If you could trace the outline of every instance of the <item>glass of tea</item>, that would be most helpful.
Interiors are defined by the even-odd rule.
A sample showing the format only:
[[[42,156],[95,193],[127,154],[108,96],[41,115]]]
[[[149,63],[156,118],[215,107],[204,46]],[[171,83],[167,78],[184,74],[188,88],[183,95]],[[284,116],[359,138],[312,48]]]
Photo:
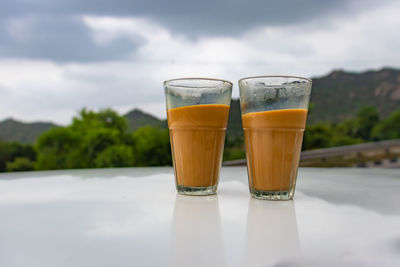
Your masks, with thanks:
[[[164,82],[164,88],[166,97],[167,115],[175,177],[176,186],[178,193],[188,195],[206,195],[215,194],[217,190],[224,146],[224,142],[228,119],[231,99],[232,83],[228,81],[215,79],[201,78],[183,78],[170,80]]]
[[[305,78],[288,76],[260,76],[258,77],[250,77],[239,80],[241,110],[245,144],[250,194],[256,198],[274,200],[290,200],[294,195],[303,137],[303,133],[305,128],[312,82],[311,80]]]

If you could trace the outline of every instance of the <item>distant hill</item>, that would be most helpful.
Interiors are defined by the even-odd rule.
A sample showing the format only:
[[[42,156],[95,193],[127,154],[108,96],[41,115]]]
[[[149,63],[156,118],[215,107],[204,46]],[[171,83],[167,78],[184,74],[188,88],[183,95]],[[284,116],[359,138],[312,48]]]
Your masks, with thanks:
[[[349,118],[355,117],[358,110],[362,107],[367,105],[374,106],[378,111],[383,119],[395,110],[400,108],[400,70],[389,68],[384,68],[377,71],[368,71],[360,73],[351,72],[347,72],[340,70],[333,71],[327,75],[319,78],[312,78],[313,82],[312,88],[311,101],[313,107],[308,116],[308,123],[315,123],[319,121],[340,122]],[[228,136],[236,137],[237,135],[241,135],[240,105],[239,100],[232,100],[231,105],[231,111],[229,119],[228,132]]]
[[[326,121],[339,122],[355,116],[356,112],[362,107],[368,105],[374,106],[379,112],[382,117],[386,117],[396,109],[400,108],[400,70],[389,68],[384,68],[377,71],[369,71],[358,73],[339,70],[333,71],[328,75],[318,78],[312,78],[313,82],[311,100],[313,107],[309,115],[309,122],[314,123],[318,121]]]
[[[308,123],[314,123],[320,121],[340,122],[344,120],[355,116],[360,107],[367,105],[375,106],[383,119],[385,117],[400,107],[400,70],[389,68],[384,68],[377,71],[368,71],[359,73],[336,70],[323,77],[313,78],[313,85],[311,99],[313,107],[309,114]],[[32,123],[23,123],[12,119],[8,119],[0,122],[0,138],[6,141],[17,141],[23,143],[34,143],[37,137],[44,132],[58,125],[51,123],[38,122]],[[123,116],[127,119],[130,131],[134,131],[143,126],[149,126],[161,128],[167,128],[167,124],[165,120],[161,120],[138,109],[134,109]],[[240,104],[238,99],[231,101],[231,108],[227,132],[228,140],[235,140],[242,137],[242,133],[240,113]]]
[[[54,123],[42,122],[25,123],[12,119],[7,119],[0,122],[0,139],[8,142],[15,141],[26,144],[31,144],[35,143],[37,138],[43,133],[54,127],[60,127]],[[134,131],[141,127],[148,126],[156,127],[161,128],[167,128],[167,124],[165,120],[161,120],[149,114],[143,112],[137,109],[134,109],[123,116],[127,119],[128,125],[130,131]]]
[[[130,131],[134,131],[141,127],[148,126],[150,126],[160,128],[167,128],[167,124],[165,120],[161,120],[151,115],[141,111],[142,110],[135,109],[124,115],[124,116],[128,122],[129,128]]]
[[[47,122],[43,122],[25,123],[12,119],[7,119],[0,122],[0,138],[5,141],[15,141],[26,144],[34,143],[38,136],[52,128],[59,126],[52,123]]]

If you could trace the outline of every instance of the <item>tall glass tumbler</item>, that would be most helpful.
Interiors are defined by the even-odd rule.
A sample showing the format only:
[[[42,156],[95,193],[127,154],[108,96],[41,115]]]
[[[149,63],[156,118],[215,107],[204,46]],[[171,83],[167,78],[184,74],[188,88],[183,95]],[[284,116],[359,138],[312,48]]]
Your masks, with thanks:
[[[198,78],[184,78],[169,80],[164,82],[164,87],[166,98],[167,114],[176,184],[177,191],[181,194],[192,195],[206,195],[215,194],[217,190],[224,146],[225,136],[229,113],[232,88],[232,83],[228,81],[212,79]]]
[[[274,200],[290,200],[294,195],[304,130],[305,128],[312,81],[306,78],[286,76],[262,76],[239,79],[240,99],[245,143],[250,193],[254,198]]]

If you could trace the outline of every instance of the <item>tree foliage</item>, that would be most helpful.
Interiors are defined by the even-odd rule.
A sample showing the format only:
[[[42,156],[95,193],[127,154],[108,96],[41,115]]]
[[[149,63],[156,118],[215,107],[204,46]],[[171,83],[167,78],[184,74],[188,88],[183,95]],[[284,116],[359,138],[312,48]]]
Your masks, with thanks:
[[[169,135],[168,130],[161,130],[156,128],[148,127],[144,127],[138,129],[133,135],[134,145],[134,149],[136,157],[136,166],[157,166],[170,165],[172,161],[171,158],[171,153],[169,141]]]
[[[123,145],[112,145],[109,146],[97,155],[94,161],[94,166],[100,168],[116,167],[120,167],[133,166],[133,163],[135,163],[134,153],[131,146]]]
[[[29,171],[34,170],[34,165],[32,161],[29,158],[25,157],[16,157],[14,160],[6,163],[6,168],[8,172],[23,171]]]
[[[144,127],[133,132],[129,131],[125,119],[113,110],[107,109],[98,112],[82,109],[69,126],[50,129],[39,137],[34,147],[30,145],[24,145],[14,142],[4,142],[0,140],[0,172],[9,171],[23,171],[35,169],[41,170],[54,169],[123,167],[136,166],[163,166],[172,164],[169,134],[167,129]],[[303,149],[307,150],[354,144],[376,140],[400,138],[400,108],[385,119],[380,120],[378,113],[373,107],[362,107],[356,116],[337,124],[329,122],[319,122],[306,127],[303,142]],[[245,154],[242,135],[236,134],[226,139],[223,159],[228,160],[244,158]]]
[[[112,110],[108,109],[96,112],[83,109],[68,127],[53,129],[42,135],[39,139],[36,147],[38,155],[38,160],[36,164],[37,169],[83,168],[108,167],[149,166],[171,165],[171,158],[168,131],[155,129],[150,127],[142,128],[133,133],[127,131],[128,127],[125,119]]]
[[[323,148],[356,144],[364,142],[368,142],[373,140],[373,130],[380,122],[379,114],[375,108],[371,106],[365,106],[358,111],[355,118],[348,119],[339,124],[335,124],[327,122],[320,122],[312,125],[308,125],[304,134],[303,147],[304,150]],[[378,136],[375,140],[381,140]]]
[[[364,140],[368,141],[372,139],[371,136],[372,130],[374,126],[378,124],[379,120],[380,120],[378,111],[373,107],[371,106],[365,106],[358,111],[356,119],[356,136]]]
[[[36,154],[34,149],[33,146],[29,145],[20,144],[16,142],[5,142],[1,140],[0,141],[0,172],[8,171],[7,170],[7,163],[9,162],[13,162],[16,158],[20,158],[22,157],[26,158],[32,162],[36,160]]]
[[[36,145],[37,157],[36,168],[40,170],[63,169],[76,168],[80,161],[79,154],[77,150],[80,144],[80,135],[67,126],[62,128],[54,128],[40,136],[38,140]]]
[[[400,109],[398,109],[387,118],[378,123],[372,130],[372,139],[376,140],[395,139],[400,138]]]

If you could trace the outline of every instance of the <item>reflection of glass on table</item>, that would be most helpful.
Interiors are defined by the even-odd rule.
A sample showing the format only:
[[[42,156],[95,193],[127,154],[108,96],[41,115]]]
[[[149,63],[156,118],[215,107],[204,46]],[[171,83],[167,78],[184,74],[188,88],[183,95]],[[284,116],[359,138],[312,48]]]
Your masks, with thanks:
[[[224,257],[223,244],[218,199],[217,195],[198,197],[176,195],[176,198],[173,219],[172,240],[172,251],[171,255],[170,266],[226,266]]]
[[[250,197],[249,201],[246,231],[244,259],[244,266],[268,266],[294,256],[299,250],[299,240],[294,203],[293,201],[277,202],[268,202],[251,198]]]

